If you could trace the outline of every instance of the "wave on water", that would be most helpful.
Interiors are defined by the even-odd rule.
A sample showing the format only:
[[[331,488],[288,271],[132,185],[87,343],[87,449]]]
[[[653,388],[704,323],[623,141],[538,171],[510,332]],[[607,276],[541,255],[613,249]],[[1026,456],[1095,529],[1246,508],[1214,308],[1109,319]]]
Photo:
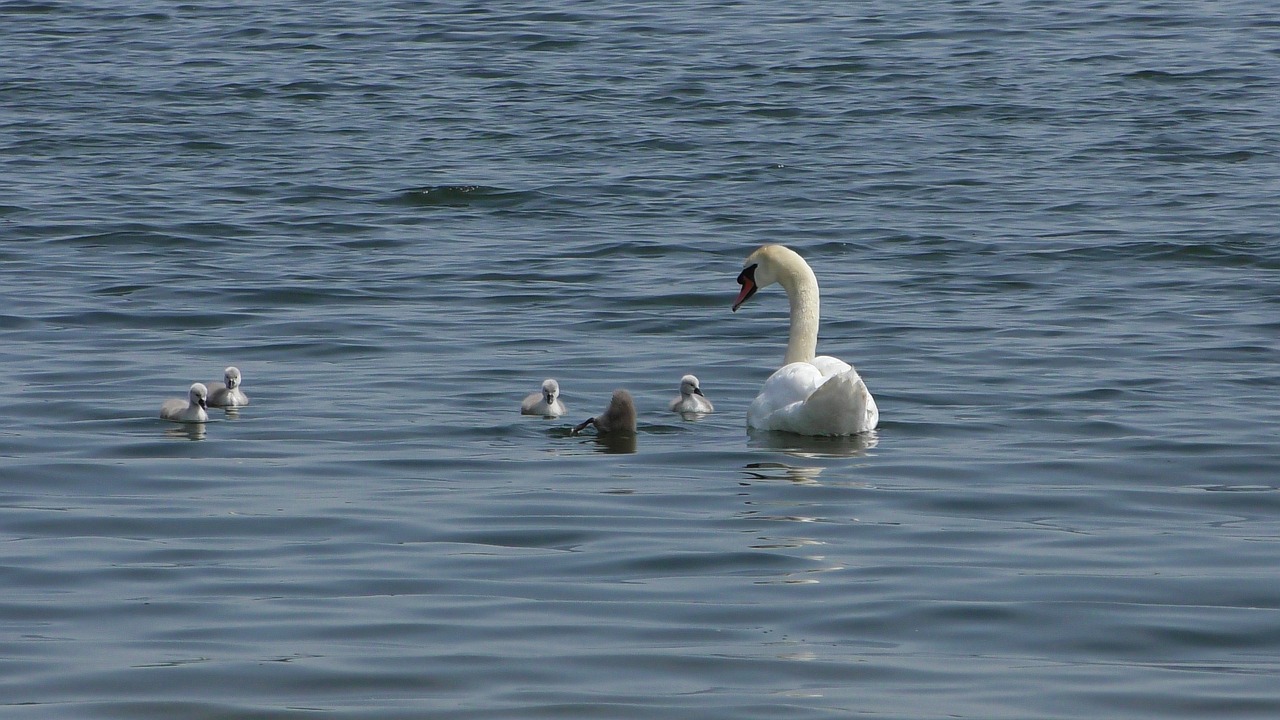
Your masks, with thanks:
[[[1162,260],[1183,261],[1229,267],[1246,267],[1275,268],[1280,261],[1280,257],[1269,244],[1267,237],[1260,233],[1236,233],[1226,236],[1202,238],[1198,236],[1181,239],[1144,240],[1091,245],[1087,246],[1036,250],[1029,254],[1036,256],[1096,261],[1107,260]]]
[[[517,191],[482,185],[437,185],[399,191],[393,201],[406,205],[424,207],[514,207],[537,199],[540,194],[532,191]]]

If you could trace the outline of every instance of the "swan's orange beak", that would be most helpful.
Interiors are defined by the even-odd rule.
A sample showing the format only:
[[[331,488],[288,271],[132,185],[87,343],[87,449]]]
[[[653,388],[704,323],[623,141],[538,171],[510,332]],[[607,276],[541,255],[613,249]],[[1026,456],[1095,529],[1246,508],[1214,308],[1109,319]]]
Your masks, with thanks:
[[[758,288],[754,278],[754,273],[757,266],[753,264],[743,270],[737,278],[737,282],[741,285],[741,289],[732,306],[734,312],[754,294]]]

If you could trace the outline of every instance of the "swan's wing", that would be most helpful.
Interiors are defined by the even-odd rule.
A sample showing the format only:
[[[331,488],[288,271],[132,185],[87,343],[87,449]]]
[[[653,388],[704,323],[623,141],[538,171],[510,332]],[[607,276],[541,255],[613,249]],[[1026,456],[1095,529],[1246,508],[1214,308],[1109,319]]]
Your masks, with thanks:
[[[851,370],[845,373],[831,377],[797,408],[792,421],[807,430],[805,434],[822,435],[851,435],[873,429],[878,421],[878,411],[865,383],[855,371]]]
[[[812,362],[813,366],[817,367],[822,377],[830,377],[843,374],[854,369],[843,361],[837,358],[829,356],[816,356]]]
[[[766,381],[760,392],[749,407],[747,415],[749,427],[761,429],[784,429],[772,427],[776,415],[791,406],[805,401],[824,381],[818,368],[810,363],[796,362],[784,366],[773,373]]]
[[[785,366],[771,376],[748,411],[748,425],[753,428],[782,431],[814,436],[856,434],[874,428],[878,422],[878,410],[865,384],[855,370],[833,358],[823,364],[795,363]],[[848,369],[840,374],[824,376],[823,369],[836,369],[835,362]]]

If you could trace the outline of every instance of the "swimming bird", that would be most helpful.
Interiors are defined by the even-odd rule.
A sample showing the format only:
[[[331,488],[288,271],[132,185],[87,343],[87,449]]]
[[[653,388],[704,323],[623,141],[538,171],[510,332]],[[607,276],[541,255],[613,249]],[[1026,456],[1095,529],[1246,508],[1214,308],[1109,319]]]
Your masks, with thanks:
[[[777,283],[786,291],[790,306],[790,330],[784,365],[772,374],[748,409],[747,418],[749,428],[782,431],[811,436],[841,436],[865,432],[877,427],[879,416],[878,408],[865,383],[853,367],[834,357],[815,355],[819,321],[819,286],[813,270],[800,255],[783,245],[765,245],[749,255],[737,280],[742,287],[732,306],[734,312],[761,288]]]
[[[210,383],[210,391],[208,401],[208,405],[216,407],[237,407],[249,404],[249,399],[240,388],[242,377],[240,372],[235,366],[224,369],[224,383]]]
[[[546,417],[558,417],[568,411],[563,401],[559,399],[560,390],[557,381],[553,379],[545,379],[542,384],[540,392],[527,395],[521,404],[521,413],[527,415],[540,415]]]
[[[165,420],[184,423],[202,423],[208,420],[206,409],[207,405],[208,392],[206,386],[198,382],[191,385],[187,400],[177,398],[166,400],[162,405],[160,417]]]
[[[696,376],[690,374],[682,377],[680,388],[680,395],[673,399],[669,406],[671,411],[679,413],[711,413],[714,409],[713,405],[701,390],[699,381]]]
[[[594,425],[599,434],[635,434],[637,427],[637,415],[633,399],[630,393],[624,389],[619,389],[614,391],[609,405],[603,414],[590,418],[576,426],[573,430],[574,435],[579,433],[589,425]]]

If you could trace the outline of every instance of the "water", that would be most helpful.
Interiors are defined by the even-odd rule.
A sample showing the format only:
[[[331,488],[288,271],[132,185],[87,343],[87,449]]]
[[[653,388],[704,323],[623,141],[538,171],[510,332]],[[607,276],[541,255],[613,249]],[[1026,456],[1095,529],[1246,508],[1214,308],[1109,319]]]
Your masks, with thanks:
[[[0,5],[0,358],[0,707],[5,718],[531,718],[1274,718],[1279,711],[1280,395],[1280,245],[1275,227],[1280,105],[1280,24],[1267,3],[702,3],[666,6],[512,2],[383,4],[5,2]],[[741,259],[762,242],[784,242],[808,257],[824,287],[821,351],[856,363],[881,405],[882,427],[868,438],[820,440],[746,433],[745,408],[784,352],[786,300],[772,287],[731,315]],[[253,404],[191,431],[158,420],[159,404],[237,364]],[[614,387],[628,387],[640,402],[640,434],[633,448],[568,435],[569,426],[602,409]],[[559,378],[571,413],[556,422],[519,416],[518,404],[546,376]],[[718,412],[690,422],[662,411],[686,372],[697,373]]]

